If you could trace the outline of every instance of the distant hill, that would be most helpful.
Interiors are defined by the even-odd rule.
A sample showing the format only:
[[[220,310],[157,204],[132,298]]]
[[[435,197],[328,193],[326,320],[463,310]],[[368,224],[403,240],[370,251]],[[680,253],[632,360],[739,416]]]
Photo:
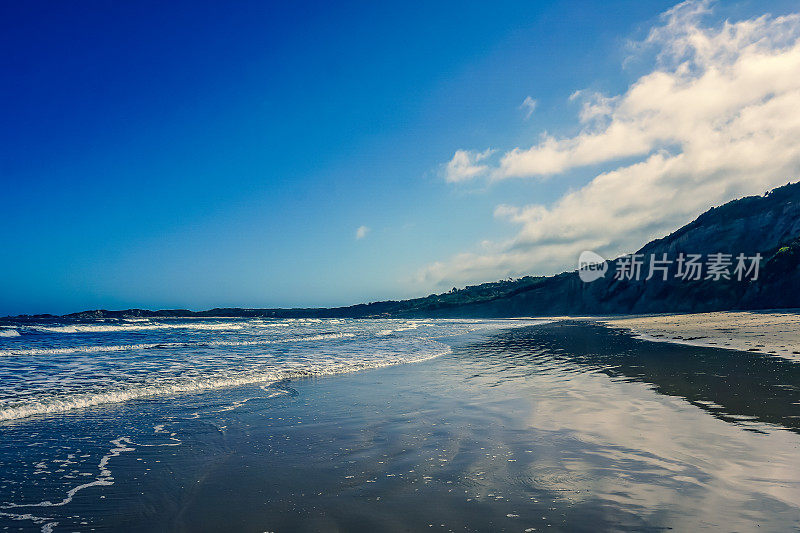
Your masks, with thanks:
[[[401,301],[386,301],[336,308],[278,309],[253,309],[227,308],[196,312],[185,310],[162,310],[86,311],[61,317],[71,319],[142,317],[305,317],[497,317],[680,312],[697,312],[739,309],[800,308],[800,182],[776,188],[763,196],[746,197],[709,210],[690,223],[667,236],[648,243],[636,252],[645,256],[641,279],[615,279],[617,261],[608,261],[608,271],[604,277],[590,283],[581,282],[577,270],[547,277],[526,277],[471,286],[441,294]],[[679,254],[711,254],[718,253],[753,255],[759,253],[763,256],[757,281],[731,279],[686,281],[672,275],[665,281],[658,275],[647,281],[650,254],[675,260]]]
[[[581,281],[576,271],[520,283],[528,288],[491,301],[474,303],[453,315],[496,316],[524,316],[682,312],[699,312],[734,309],[800,308],[800,182],[775,189],[763,196],[746,197],[709,210],[692,222],[663,238],[651,241],[635,253],[644,255],[641,280],[615,279],[617,262],[608,260],[609,269],[604,277],[590,283]],[[757,281],[730,279],[689,281],[675,278],[673,269],[665,282],[658,273],[650,280],[644,280],[648,272],[651,254],[673,260],[681,254],[729,253],[734,255],[731,274],[735,266],[735,256],[741,252],[747,256],[763,255]]]

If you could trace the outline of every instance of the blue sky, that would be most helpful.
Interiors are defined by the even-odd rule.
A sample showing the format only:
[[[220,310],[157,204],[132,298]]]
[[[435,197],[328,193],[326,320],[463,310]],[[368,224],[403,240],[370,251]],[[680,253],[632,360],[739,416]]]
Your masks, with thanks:
[[[67,312],[91,308],[172,308],[326,306],[422,295],[471,282],[571,268],[569,257],[587,239],[570,233],[571,248],[543,256],[527,251],[553,239],[542,226],[573,193],[577,212],[601,202],[591,185],[605,172],[626,169],[676,144],[691,146],[691,139],[660,137],[640,150],[575,156],[570,147],[607,126],[578,118],[582,110],[611,101],[605,122],[633,120],[617,103],[654,70],[678,71],[662,54],[683,37],[664,14],[674,2],[493,2],[346,3],[191,2],[17,2],[4,5],[0,19],[2,128],[0,132],[0,185],[4,231],[0,275],[0,314]],[[796,162],[790,153],[784,165],[752,183],[703,181],[701,201],[653,223],[645,216],[609,233],[640,240],[689,220],[701,208],[787,179]],[[704,13],[685,23],[712,33],[725,18],[745,22],[765,13],[788,14],[791,2],[713,4],[702,3]],[[580,165],[529,164],[515,174],[504,167],[504,157],[518,149],[541,159],[547,138],[554,139],[556,156],[583,158]],[[623,251],[634,243],[616,237],[593,243],[604,253]],[[470,171],[448,165],[461,150]],[[766,52],[785,55],[787,43],[776,43]],[[681,185],[659,182],[658,194]],[[777,35],[777,25],[757,30]]]

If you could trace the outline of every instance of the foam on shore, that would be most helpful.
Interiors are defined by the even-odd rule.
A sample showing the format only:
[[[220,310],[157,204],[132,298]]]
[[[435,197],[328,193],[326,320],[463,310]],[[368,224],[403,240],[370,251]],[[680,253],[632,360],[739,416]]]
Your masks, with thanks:
[[[0,350],[0,356],[62,355],[77,353],[94,353],[154,349],[210,347],[221,347],[254,346],[285,343],[315,341],[353,337],[353,333],[329,333],[327,334],[297,336],[271,340],[235,341],[214,341],[180,342],[144,343],[136,344],[83,346],[60,348],[6,349],[8,350]]]

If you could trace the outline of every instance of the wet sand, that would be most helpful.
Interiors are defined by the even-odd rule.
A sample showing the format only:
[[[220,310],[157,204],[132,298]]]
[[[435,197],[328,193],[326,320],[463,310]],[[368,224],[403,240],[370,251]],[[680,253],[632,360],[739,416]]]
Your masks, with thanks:
[[[796,312],[723,312],[688,314],[651,315],[621,318],[597,319],[605,325],[629,330],[633,333],[649,340],[678,343],[696,346],[706,346],[776,355],[800,361],[800,314]]]
[[[21,508],[5,511],[46,516],[64,530],[183,531],[660,531],[664,530],[785,531],[800,527],[800,366],[790,361],[735,351],[648,342],[614,329],[577,321],[565,321],[455,342],[452,354],[425,362],[318,379],[299,379],[265,388],[247,387],[193,396],[190,401],[154,400],[88,410],[55,419],[28,420],[7,426],[0,463],[19,469],[20,486],[14,490],[14,502],[60,501],[69,486],[37,486],[29,469],[40,460],[30,438],[58,440],[62,434],[87,437],[80,450],[64,449],[64,457],[90,455],[89,465],[104,457],[112,484],[81,489],[67,505]],[[37,523],[8,522],[10,526],[38,530]],[[60,465],[50,456],[45,467]]]

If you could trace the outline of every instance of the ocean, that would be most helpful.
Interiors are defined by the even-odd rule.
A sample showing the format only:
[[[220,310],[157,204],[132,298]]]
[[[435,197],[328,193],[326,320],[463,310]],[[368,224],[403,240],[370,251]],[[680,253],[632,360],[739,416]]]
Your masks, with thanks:
[[[705,529],[779,531],[800,527],[800,398],[798,364],[784,359],[727,350],[653,343],[590,323],[538,320],[382,320],[305,319],[279,320],[213,318],[4,323],[0,335],[0,529],[15,531],[646,531]]]
[[[214,319],[136,319],[75,323],[48,322],[0,327],[0,421],[18,419],[34,415],[55,414],[79,408],[109,404],[159,395],[176,395],[257,383],[264,384],[297,377],[332,375],[396,364],[419,362],[447,353],[450,349],[443,339],[477,330],[491,330],[505,325],[498,321],[456,320],[442,321],[400,320],[288,319],[280,320]]]

